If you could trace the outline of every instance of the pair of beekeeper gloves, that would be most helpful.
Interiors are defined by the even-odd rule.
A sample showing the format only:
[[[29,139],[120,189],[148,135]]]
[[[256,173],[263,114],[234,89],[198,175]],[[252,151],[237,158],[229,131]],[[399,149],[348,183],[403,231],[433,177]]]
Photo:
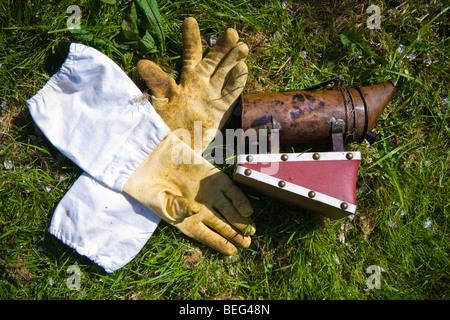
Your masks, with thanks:
[[[162,218],[185,234],[227,255],[234,255],[239,247],[248,247],[255,230],[249,219],[252,209],[248,199],[227,176],[202,157],[201,153],[214,138],[214,130],[222,129],[247,79],[246,59],[249,48],[240,41],[236,31],[228,28],[203,59],[201,39],[198,24],[194,18],[187,18],[183,24],[183,62],[179,84],[153,62],[141,59],[136,69],[151,91],[151,103],[143,97],[142,93],[126,74],[110,59],[95,49],[81,44],[72,43],[67,57],[61,68],[38,93],[27,101],[31,115],[41,130],[53,145],[85,171],[63,198],[54,212],[49,231],[65,243],[103,267],[108,273],[116,270],[132,260],[145,244]],[[201,142],[194,140],[194,128],[201,128]],[[191,137],[183,140],[175,133],[181,129]]]

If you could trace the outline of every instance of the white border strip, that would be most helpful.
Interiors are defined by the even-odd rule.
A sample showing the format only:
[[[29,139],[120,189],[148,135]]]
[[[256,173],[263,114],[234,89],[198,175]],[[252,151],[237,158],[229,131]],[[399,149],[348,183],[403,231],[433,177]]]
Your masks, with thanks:
[[[319,152],[297,153],[280,153],[272,154],[274,153],[262,154],[243,154],[237,156],[237,164],[261,162],[261,163],[274,162],[306,161],[334,160],[361,160],[361,153],[357,151],[352,151],[348,152]]]

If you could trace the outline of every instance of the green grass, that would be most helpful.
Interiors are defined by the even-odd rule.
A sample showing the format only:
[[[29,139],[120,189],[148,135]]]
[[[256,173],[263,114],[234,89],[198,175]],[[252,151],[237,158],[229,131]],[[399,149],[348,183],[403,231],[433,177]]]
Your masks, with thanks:
[[[0,3],[0,145],[0,299],[7,299],[385,299],[449,299],[448,216],[449,190],[449,11],[442,1],[376,1],[381,10],[381,30],[366,28],[368,1],[292,2],[246,0],[158,1],[165,28],[164,51],[146,53],[142,46],[143,28],[137,42],[127,43],[121,33],[122,22],[129,13],[132,1],[117,1],[116,5],[98,1],[76,1],[82,11],[82,36],[65,30],[68,16],[64,11],[73,1],[5,1]],[[252,248],[240,251],[235,257],[225,257],[190,239],[163,222],[136,258],[122,269],[109,274],[47,233],[53,211],[59,201],[81,173],[80,169],[61,155],[38,131],[28,112],[25,102],[41,88],[62,62],[64,45],[75,40],[96,47],[114,60],[135,80],[135,64],[143,57],[155,60],[176,77],[181,65],[181,24],[186,16],[193,16],[198,20],[204,40],[233,26],[250,48],[248,63],[250,72],[246,92],[256,92],[300,89],[341,74],[349,85],[364,85],[390,81],[397,85],[397,94],[382,116],[375,130],[381,137],[374,145],[350,144],[346,149],[362,151],[357,190],[358,208],[355,218],[332,222],[243,187],[254,207],[257,230]],[[70,274],[66,272],[70,265],[78,265],[82,273],[80,290],[70,290],[66,284]],[[372,274],[365,272],[372,264],[382,268],[380,289],[370,289],[366,283]],[[224,171],[231,175],[232,167],[223,167]]]

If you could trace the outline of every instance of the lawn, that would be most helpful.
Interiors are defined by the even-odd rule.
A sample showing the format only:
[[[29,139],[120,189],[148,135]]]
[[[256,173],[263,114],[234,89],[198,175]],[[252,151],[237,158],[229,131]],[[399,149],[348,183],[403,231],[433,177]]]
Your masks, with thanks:
[[[50,1],[4,0],[0,7],[0,299],[206,299],[285,300],[306,299],[344,300],[449,299],[449,243],[448,232],[449,186],[449,10],[444,1],[300,1],[218,0],[158,1],[161,25],[141,27],[146,15],[136,7],[137,19],[131,12],[133,1]],[[126,266],[110,274],[56,239],[47,232],[54,209],[82,171],[53,147],[37,128],[30,116],[25,101],[36,93],[58,69],[64,58],[63,53],[69,42],[80,42],[96,48],[114,60],[132,79],[136,81],[136,63],[142,58],[152,59],[177,79],[181,66],[181,24],[188,15],[198,20],[206,51],[208,43],[229,27],[235,28],[251,50],[248,59],[249,75],[245,92],[285,91],[305,88],[341,74],[348,85],[361,86],[390,81],[396,85],[397,93],[380,118],[375,130],[381,136],[373,145],[352,143],[345,150],[359,150],[362,155],[357,184],[357,214],[341,220],[333,221],[242,187],[254,207],[253,219],[257,229],[252,246],[231,257],[224,256],[189,238],[163,221],[141,252]],[[72,11],[65,13],[70,4],[81,8],[80,24],[82,32],[67,29],[67,23],[75,23]],[[376,11],[366,11],[372,2],[380,11],[379,28],[374,28]],[[73,286],[73,267],[81,272],[78,286]],[[219,167],[231,177],[234,167],[228,164]],[[305,151],[303,146],[290,146],[289,152]]]

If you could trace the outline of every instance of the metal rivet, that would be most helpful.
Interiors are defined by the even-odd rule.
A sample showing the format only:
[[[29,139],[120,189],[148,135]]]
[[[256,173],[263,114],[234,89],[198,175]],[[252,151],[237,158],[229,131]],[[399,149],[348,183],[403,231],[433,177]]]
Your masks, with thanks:
[[[313,156],[314,161],[315,160],[319,160],[320,158],[320,154],[318,153],[314,153]]]
[[[246,169],[244,172],[245,175],[247,176],[251,175],[252,171],[251,169]]]
[[[288,159],[288,155],[287,154],[283,154],[281,157],[282,162],[283,161],[287,161]]]
[[[252,162],[253,161],[253,157],[250,155],[249,154],[246,158],[247,162]]]
[[[285,181],[281,181],[283,180],[279,181],[278,186],[281,188],[285,187],[286,184]]]
[[[308,195],[310,198],[314,198],[316,195],[317,194],[313,191],[309,191]]]
[[[352,153],[348,153],[347,152],[346,157],[348,160],[352,160],[353,158],[353,154]]]
[[[340,206],[342,208],[340,209],[346,210],[348,208],[348,204],[346,202],[342,202]]]

